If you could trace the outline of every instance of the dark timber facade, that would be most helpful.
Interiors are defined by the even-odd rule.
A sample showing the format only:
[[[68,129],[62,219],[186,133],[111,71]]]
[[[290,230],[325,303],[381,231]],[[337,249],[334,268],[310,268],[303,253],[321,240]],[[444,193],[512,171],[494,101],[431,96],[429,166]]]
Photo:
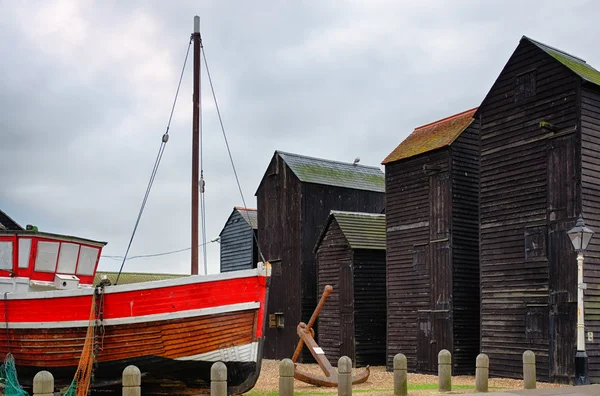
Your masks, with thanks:
[[[336,365],[340,356],[347,356],[351,358],[356,367],[385,364],[386,336],[386,308],[385,215],[363,213],[332,211],[315,248],[318,278],[318,290],[322,291],[329,283],[334,289],[325,304],[319,316],[318,326],[319,344],[332,364]]]
[[[600,73],[580,59],[527,38],[523,37],[476,113],[478,132],[480,136],[480,211],[481,313],[481,350],[490,357],[490,375],[519,378],[522,374],[521,354],[528,348],[536,353],[538,379],[569,383],[573,378],[576,347],[577,274],[576,255],[566,234],[581,213],[590,228],[600,231]],[[600,333],[600,237],[594,236],[586,253],[584,267],[586,332]],[[596,338],[586,343],[591,381],[600,382],[600,344]]]
[[[259,260],[258,256],[257,241],[257,213],[256,209],[239,207],[235,207],[232,212],[219,236],[220,238],[220,272],[224,272],[256,268]]]
[[[307,323],[316,305],[318,292],[314,248],[318,237],[331,210],[340,210],[379,213],[383,210],[385,203],[384,187],[385,183],[383,172],[377,167],[331,161],[276,151],[265,173],[257,191],[258,226],[259,244],[265,259],[272,263],[272,282],[269,295],[268,308],[269,321],[267,325],[264,351],[265,357],[278,359],[291,357],[298,339],[295,328],[301,320]],[[302,358],[310,356],[305,347]]]
[[[387,268],[387,366],[391,368],[394,355],[402,352],[407,356],[409,372],[437,373],[437,355],[442,348],[452,352],[453,374],[473,372],[479,348],[479,276],[478,253],[478,153],[477,123],[473,119],[473,109],[415,129],[384,161],[386,177]]]

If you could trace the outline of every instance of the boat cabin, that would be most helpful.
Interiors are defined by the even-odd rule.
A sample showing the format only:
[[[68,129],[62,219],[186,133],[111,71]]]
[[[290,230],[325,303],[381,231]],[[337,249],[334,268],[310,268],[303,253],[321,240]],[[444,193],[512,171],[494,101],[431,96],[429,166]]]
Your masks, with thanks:
[[[0,293],[9,292],[22,292],[61,289],[75,289],[81,287],[92,287],[96,270],[102,250],[106,243],[76,237],[39,232],[32,230],[0,230]]]

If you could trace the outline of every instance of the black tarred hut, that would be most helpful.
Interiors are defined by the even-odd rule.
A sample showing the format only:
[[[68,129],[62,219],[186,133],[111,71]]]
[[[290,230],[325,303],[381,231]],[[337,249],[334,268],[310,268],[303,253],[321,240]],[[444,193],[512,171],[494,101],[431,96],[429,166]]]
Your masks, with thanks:
[[[275,151],[256,193],[257,199],[259,245],[264,256],[272,265],[272,283],[269,296],[268,309],[269,319],[264,350],[266,358],[291,358],[298,340],[296,327],[301,320],[307,323],[317,303],[317,279],[314,250],[317,239],[331,210],[338,210],[380,213],[385,206],[384,175],[380,168],[352,163],[340,162]],[[305,348],[301,359],[311,356]]]
[[[472,109],[415,129],[383,162],[386,171],[387,277],[387,366],[391,368],[394,355],[404,353],[407,357],[409,371],[424,373],[437,373],[437,353],[444,348],[452,352],[453,374],[472,372],[479,347],[479,277],[478,254],[478,142],[473,116],[476,109]]]

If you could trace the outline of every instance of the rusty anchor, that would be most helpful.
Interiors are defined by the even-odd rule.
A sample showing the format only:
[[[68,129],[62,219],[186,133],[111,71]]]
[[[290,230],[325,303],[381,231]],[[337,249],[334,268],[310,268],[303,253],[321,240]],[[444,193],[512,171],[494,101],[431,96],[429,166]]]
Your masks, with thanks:
[[[317,375],[301,372],[295,365],[294,374],[294,378],[300,381],[317,386],[334,387],[338,387],[338,375],[337,371],[331,364],[320,347],[314,340],[314,331],[312,328],[328,296],[332,293],[333,289],[332,285],[326,285],[322,296],[308,323],[300,322],[297,328],[297,333],[300,339],[291,361],[296,362],[304,345],[306,345],[322,370],[325,375]],[[352,384],[358,384],[366,382],[370,374],[369,366],[368,366],[352,378]]]

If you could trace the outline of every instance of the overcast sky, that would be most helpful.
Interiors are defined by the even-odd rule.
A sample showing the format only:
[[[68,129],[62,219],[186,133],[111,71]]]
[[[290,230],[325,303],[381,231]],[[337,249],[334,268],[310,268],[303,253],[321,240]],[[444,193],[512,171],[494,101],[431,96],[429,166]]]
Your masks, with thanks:
[[[523,35],[572,53],[600,68],[598,45],[600,2],[576,0],[562,1],[402,1],[398,0],[239,1],[17,1],[0,0],[0,208],[21,224],[35,224],[43,231],[70,234],[108,242],[103,254],[123,256],[167,121],[195,16],[200,15],[202,37],[228,137],[248,206],[256,206],[254,194],[275,149],[348,162],[360,155],[362,164],[377,165],[416,127],[479,105]],[[142,256],[190,247],[191,116],[192,64],[190,59],[160,170],[130,253]],[[208,87],[204,77],[203,100],[207,218],[207,240],[217,237],[233,207],[241,203]],[[124,271],[189,273],[190,251],[156,258],[127,261]],[[213,242],[208,248],[209,274],[219,271],[219,245]],[[121,262],[102,257],[100,270],[117,270]]]

